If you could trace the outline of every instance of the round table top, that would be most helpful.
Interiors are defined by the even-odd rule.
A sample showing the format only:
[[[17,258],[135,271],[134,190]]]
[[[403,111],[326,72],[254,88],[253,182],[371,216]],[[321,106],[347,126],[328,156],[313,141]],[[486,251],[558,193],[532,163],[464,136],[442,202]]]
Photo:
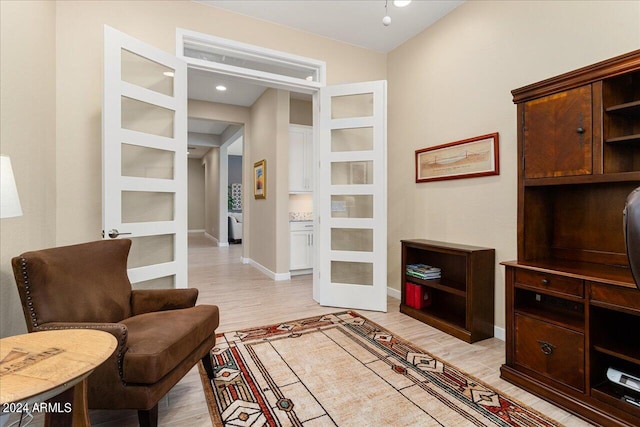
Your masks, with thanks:
[[[84,329],[66,329],[30,333],[0,339],[0,397],[0,403],[19,402],[34,398],[47,399],[56,395],[74,385],[87,376],[98,366],[112,355],[118,343],[113,335],[103,331]]]

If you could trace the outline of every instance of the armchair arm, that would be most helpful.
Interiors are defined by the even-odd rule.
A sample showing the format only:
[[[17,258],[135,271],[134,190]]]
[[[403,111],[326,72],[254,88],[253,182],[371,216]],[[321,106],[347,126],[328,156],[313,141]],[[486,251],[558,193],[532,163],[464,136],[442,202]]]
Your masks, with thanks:
[[[192,288],[186,289],[164,289],[142,290],[133,290],[131,298],[132,315],[137,315],[152,312],[179,309],[193,307],[196,302],[198,294],[198,289]]]

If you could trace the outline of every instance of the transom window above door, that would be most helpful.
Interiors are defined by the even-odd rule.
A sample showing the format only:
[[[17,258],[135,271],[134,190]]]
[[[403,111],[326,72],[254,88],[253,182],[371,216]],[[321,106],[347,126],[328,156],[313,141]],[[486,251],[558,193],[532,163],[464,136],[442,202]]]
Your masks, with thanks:
[[[326,85],[326,64],[322,61],[268,49],[262,47],[186,30],[177,29],[177,54],[183,58],[190,66],[196,68],[200,67],[218,72],[235,74],[240,73],[245,76],[259,80],[298,86],[302,89],[315,90]]]

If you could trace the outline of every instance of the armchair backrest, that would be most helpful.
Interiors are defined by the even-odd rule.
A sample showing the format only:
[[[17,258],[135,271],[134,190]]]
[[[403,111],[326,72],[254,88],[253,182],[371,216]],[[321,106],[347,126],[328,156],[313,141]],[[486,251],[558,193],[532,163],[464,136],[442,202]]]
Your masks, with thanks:
[[[12,265],[19,292],[28,329],[32,331],[39,325],[51,322],[118,322],[131,316],[131,284],[127,275],[127,259],[131,243],[127,238],[116,240],[104,240],[81,244],[28,252],[12,259]]]

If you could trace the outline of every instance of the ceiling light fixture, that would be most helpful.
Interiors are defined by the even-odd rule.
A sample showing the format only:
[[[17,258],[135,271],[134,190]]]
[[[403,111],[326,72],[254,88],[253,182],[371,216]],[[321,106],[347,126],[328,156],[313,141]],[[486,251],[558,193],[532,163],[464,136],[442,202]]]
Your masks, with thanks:
[[[386,0],[385,3],[385,15],[382,20],[383,25],[385,26],[389,26],[391,23],[391,18],[388,14],[388,0]]]
[[[385,0],[385,15],[382,20],[383,25],[388,27],[391,23],[391,18],[388,13],[388,1],[390,0]],[[408,6],[411,2],[411,0],[393,0],[393,5],[399,8],[402,8]]]
[[[216,88],[216,90],[223,92],[227,90],[226,86],[222,85],[217,85]]]

